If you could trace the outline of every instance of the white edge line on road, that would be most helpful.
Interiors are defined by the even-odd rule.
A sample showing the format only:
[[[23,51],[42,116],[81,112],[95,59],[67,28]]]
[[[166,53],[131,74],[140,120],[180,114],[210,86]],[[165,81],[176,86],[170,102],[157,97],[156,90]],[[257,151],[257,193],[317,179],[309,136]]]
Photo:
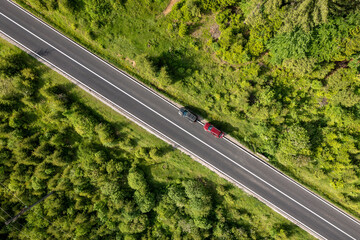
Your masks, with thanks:
[[[148,106],[126,92],[104,78],[82,64],[77,61],[66,54],[41,38],[16,22],[0,12],[0,16],[1,15],[13,23],[44,43],[56,50],[63,55],[99,78],[135,101],[142,105],[146,108],[162,118],[178,128],[211,149],[230,161],[264,183],[292,201],[308,211],[322,220],[347,236],[352,239],[356,240],[356,239],[333,224],[305,206],[286,194],[261,178],[236,162],[227,156],[203,141],[189,132],[170,120],[165,117]]]
[[[165,98],[150,88],[146,86],[127,73],[117,68],[113,65],[95,54],[91,52],[83,46],[66,36],[40,19],[21,7],[16,3],[10,0],[7,0],[8,2],[36,20],[37,21],[49,28],[53,31],[58,34],[65,39],[69,41],[79,47],[83,50],[99,60],[113,69],[126,77],[127,77],[135,83],[164,101],[173,107],[177,109],[178,109],[178,107],[170,101]]]
[[[277,169],[277,168],[267,163],[260,159],[253,153],[235,143],[229,139],[225,136],[224,138],[225,140],[244,152],[250,156],[254,159],[266,166],[275,172],[279,175],[290,181],[299,187],[319,200],[338,212],[360,226],[360,222],[355,218],[337,207],[333,205],[333,204],[322,198],[315,193],[311,191],[293,179]]]
[[[177,109],[178,107],[163,97],[159,94],[141,83],[130,75],[120,70],[113,65],[88,50],[84,47],[63,34],[45,22],[35,16],[15,3],[11,0],[6,0],[11,4],[39,22],[64,38],[82,49],[104,63],[112,68],[116,71],[127,77],[134,82],[145,89],[158,97],[166,102],[170,105]],[[243,151],[252,157],[278,174],[297,185],[297,186],[301,188],[318,199],[332,208],[345,216],[357,224],[360,225],[359,221],[350,215],[340,209],[319,196],[308,189],[302,185],[272,166],[271,166],[260,159],[252,153],[247,151],[247,150],[230,140],[225,137],[224,139],[232,144],[239,149]],[[199,124],[204,125],[201,121],[198,121]]]
[[[174,140],[161,132],[142,120],[107,98],[93,89],[89,87],[70,74],[55,65],[46,59],[36,53],[13,38],[7,34],[0,30],[1,33],[27,50],[41,59],[45,62],[57,69],[65,75],[73,79],[81,85],[100,96],[108,102],[115,106],[122,111],[129,115],[133,118],[140,122],[147,127],[158,133],[160,135],[170,140],[170,141],[184,149],[192,155],[204,162],[205,164],[210,166],[221,174],[232,180],[234,182],[239,185],[247,191],[256,196],[260,198],[271,206],[275,207],[275,210],[281,212],[290,218],[295,220],[295,222],[299,223],[320,237],[326,240],[327,239],[306,225],[299,221],[294,217],[283,210],[279,208],[263,197],[259,195],[238,181],[232,177],[205,160],[185,147],[178,143]]]

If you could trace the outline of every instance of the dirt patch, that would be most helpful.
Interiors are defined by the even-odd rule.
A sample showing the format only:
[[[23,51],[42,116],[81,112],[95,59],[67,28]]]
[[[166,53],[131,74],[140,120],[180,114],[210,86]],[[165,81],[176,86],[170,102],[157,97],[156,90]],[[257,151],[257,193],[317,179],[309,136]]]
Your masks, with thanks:
[[[128,58],[125,59],[125,60],[131,63],[133,67],[136,67],[136,62],[135,61]]]
[[[169,4],[163,12],[164,15],[166,15],[171,12],[173,5],[174,5],[178,2],[182,0],[171,0]]]
[[[133,60],[127,57],[125,58],[124,59],[123,55],[119,54],[117,54],[117,57],[121,58],[121,59],[126,61],[130,63],[132,63],[130,64],[134,67],[136,67],[136,62]]]
[[[323,97],[319,103],[320,106],[322,107],[328,104],[328,100],[325,96],[324,99]]]
[[[219,27],[219,25],[217,24],[215,24],[211,26],[209,31],[213,39],[218,40],[218,37],[219,39],[221,33]]]

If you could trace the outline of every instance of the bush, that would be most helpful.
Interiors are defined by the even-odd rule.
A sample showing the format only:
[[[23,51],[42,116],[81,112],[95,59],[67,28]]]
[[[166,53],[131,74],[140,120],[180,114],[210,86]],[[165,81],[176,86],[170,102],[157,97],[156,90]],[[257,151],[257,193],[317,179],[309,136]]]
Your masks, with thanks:
[[[64,113],[64,114],[72,125],[77,133],[82,136],[92,136],[95,132],[95,128],[99,123],[98,121],[89,110],[85,109],[84,108],[83,106],[79,105],[74,105],[71,109],[71,110]]]
[[[271,39],[267,45],[270,51],[271,56],[271,60],[273,63],[280,64],[285,60],[291,58],[295,59],[299,59],[306,58],[307,51],[309,53],[310,39],[310,35],[301,30],[297,30],[295,31],[278,35]]]
[[[70,12],[68,13],[73,13],[73,14],[82,10],[83,7],[82,0],[58,0],[59,10],[65,13]]]
[[[128,183],[131,188],[137,190],[144,189],[148,186],[147,185],[143,172],[139,169],[135,167],[134,167],[130,169],[128,176]]]
[[[99,123],[95,128],[95,130],[98,134],[100,140],[103,145],[106,146],[111,147],[115,145],[116,144],[115,139],[116,141],[116,135],[114,131],[110,125],[106,123]]]
[[[181,23],[179,27],[179,29],[178,33],[180,37],[185,37],[187,33],[188,29],[188,27],[185,23]]]
[[[149,212],[154,208],[155,204],[154,194],[146,189],[147,188],[140,188],[139,190],[135,191],[134,197],[136,202],[139,207],[139,208],[142,213],[146,213]]]
[[[43,0],[29,0],[29,2],[33,8],[34,7],[35,9],[42,10],[47,10],[47,6]]]

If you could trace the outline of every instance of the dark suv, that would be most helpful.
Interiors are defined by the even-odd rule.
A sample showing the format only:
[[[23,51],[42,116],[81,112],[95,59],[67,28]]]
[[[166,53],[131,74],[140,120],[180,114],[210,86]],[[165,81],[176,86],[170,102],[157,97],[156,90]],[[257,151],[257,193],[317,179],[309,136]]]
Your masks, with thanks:
[[[180,108],[178,113],[180,113],[178,114],[184,117],[188,120],[192,122],[196,122],[197,118],[197,116],[186,109],[184,108]]]

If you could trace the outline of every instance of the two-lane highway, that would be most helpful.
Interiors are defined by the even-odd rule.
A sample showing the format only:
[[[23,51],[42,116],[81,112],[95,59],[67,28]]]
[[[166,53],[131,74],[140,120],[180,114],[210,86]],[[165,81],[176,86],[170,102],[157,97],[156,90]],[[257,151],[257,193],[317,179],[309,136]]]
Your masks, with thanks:
[[[156,94],[70,40],[7,0],[0,0],[0,32],[19,44],[47,62],[78,81],[128,113],[148,127],[164,136],[174,143],[196,156],[217,171],[259,197],[266,203],[319,238],[330,239],[360,239],[360,225],[359,221],[343,212],[269,166],[265,163],[243,150],[226,139],[217,139],[204,131],[201,124],[192,124],[178,116],[176,107]]]

